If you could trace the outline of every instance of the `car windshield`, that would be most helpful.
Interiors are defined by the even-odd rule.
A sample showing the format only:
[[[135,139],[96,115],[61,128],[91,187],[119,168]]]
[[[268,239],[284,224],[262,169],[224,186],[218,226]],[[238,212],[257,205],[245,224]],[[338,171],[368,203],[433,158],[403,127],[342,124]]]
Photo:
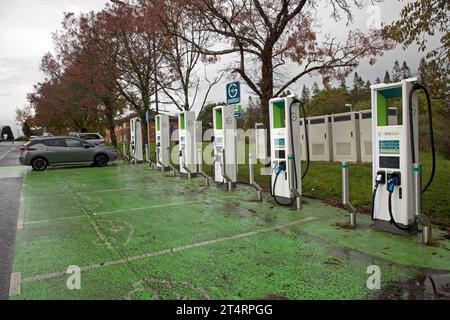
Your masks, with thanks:
[[[80,135],[81,140],[82,139],[89,140],[100,139],[100,137],[96,134],[82,134],[84,135]]]

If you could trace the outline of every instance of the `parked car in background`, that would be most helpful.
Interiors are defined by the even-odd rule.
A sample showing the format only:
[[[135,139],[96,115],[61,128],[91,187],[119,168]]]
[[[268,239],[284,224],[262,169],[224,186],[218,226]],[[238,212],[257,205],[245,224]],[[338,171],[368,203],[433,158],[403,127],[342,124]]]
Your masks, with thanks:
[[[43,171],[49,166],[56,167],[63,166],[95,165],[101,167],[107,166],[108,162],[116,160],[118,154],[114,148],[96,145],[75,137],[46,137],[32,140],[22,146],[19,160],[21,164],[31,166],[36,171]]]
[[[93,144],[99,145],[104,144],[105,140],[103,136],[98,133],[70,133],[70,137],[71,136],[77,137],[81,139],[89,142]]]

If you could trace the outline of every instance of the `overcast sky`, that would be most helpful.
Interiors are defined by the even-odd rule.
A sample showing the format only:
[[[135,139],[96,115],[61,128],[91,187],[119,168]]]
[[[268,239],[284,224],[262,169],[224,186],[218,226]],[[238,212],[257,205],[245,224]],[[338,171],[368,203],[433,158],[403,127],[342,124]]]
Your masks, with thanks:
[[[59,28],[64,12],[84,12],[101,9],[106,1],[102,0],[0,0],[0,125],[11,125],[16,136],[18,127],[15,123],[15,109],[26,104],[26,94],[32,91],[34,84],[43,80],[43,75],[39,70],[40,59],[47,52],[52,51],[52,32]],[[365,80],[374,81],[377,76],[382,78],[386,69],[391,69],[396,58],[401,62],[405,59],[415,73],[420,57],[415,47],[411,47],[406,52],[399,48],[389,52],[379,59],[373,67],[364,62],[357,70]],[[363,31],[367,31],[367,21],[371,15],[366,9],[354,12],[355,20],[354,25],[347,27],[341,23],[335,23],[328,17],[329,9],[323,8],[317,14],[321,21],[321,30],[339,35],[345,35],[348,30],[358,28]],[[386,24],[398,17],[401,8],[407,1],[400,2],[389,0],[379,5],[381,21]],[[225,101],[225,91],[224,84],[220,84],[212,92],[208,101]],[[320,80],[307,77],[292,87],[293,91],[300,90],[304,83],[310,88],[315,79],[320,84]],[[209,66],[208,72],[212,78],[221,65]],[[244,87],[242,97],[245,104],[251,92]],[[350,84],[353,77],[351,75],[346,83]],[[221,61],[227,61],[226,57]]]

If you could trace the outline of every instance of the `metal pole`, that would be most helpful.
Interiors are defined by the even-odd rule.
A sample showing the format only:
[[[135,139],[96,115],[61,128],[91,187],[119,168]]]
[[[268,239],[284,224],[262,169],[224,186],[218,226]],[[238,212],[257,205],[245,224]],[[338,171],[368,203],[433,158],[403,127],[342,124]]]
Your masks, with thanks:
[[[296,206],[297,210],[302,210],[301,195],[296,188],[294,184],[295,177],[294,172],[295,168],[294,167],[294,157],[291,153],[289,156],[288,154],[288,163],[289,183],[289,188],[296,198]]]
[[[123,154],[126,155],[127,155],[126,148],[125,137],[125,133],[126,123],[124,122],[122,126],[122,138],[123,150]]]
[[[429,244],[432,238],[432,228],[431,224],[422,213],[422,168],[420,163],[413,163],[413,181],[414,187],[413,185],[414,201],[414,214],[419,220],[422,226],[422,244]]]
[[[342,162],[341,166],[342,172],[342,204],[345,206],[347,206],[349,201],[349,194],[348,175],[348,170],[349,166],[347,162]]]
[[[146,154],[147,158],[147,161],[150,162],[149,156],[150,144],[150,121],[151,123],[150,116],[150,110],[151,109],[147,110],[147,139],[148,153]]]
[[[342,203],[345,208],[349,211],[349,224],[352,228],[356,227],[356,211],[352,204],[351,205],[349,194],[349,176],[348,172],[349,166],[348,162],[343,161],[341,165],[342,173]]]
[[[147,144],[145,144],[145,148],[146,162],[149,163],[149,145]]]
[[[184,169],[187,173],[188,180],[191,180],[191,171],[189,167],[188,167],[186,163],[185,150],[180,151],[182,152],[183,167]]]
[[[156,146],[155,148],[156,158],[156,169],[158,169],[158,164],[161,168],[161,171],[164,172],[165,168],[163,164],[160,160],[160,146]]]
[[[249,181],[250,185],[254,187],[257,191],[257,198],[260,203],[262,200],[262,191],[261,187],[257,184],[256,183],[254,177],[254,171],[253,156],[250,152],[249,155]]]
[[[199,148],[198,151],[198,171],[199,175],[203,176],[203,177],[205,181],[205,186],[208,187],[209,185],[209,177],[203,172],[202,165],[202,149]]]
[[[232,182],[229,178],[227,174],[226,165],[226,155],[225,148],[222,148],[222,160],[223,176],[227,181],[228,191],[232,191]]]

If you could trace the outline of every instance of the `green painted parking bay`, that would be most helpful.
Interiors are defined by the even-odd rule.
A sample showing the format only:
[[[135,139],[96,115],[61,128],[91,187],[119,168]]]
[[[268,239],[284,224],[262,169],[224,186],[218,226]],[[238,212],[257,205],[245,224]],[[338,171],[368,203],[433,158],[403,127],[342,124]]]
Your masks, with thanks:
[[[247,299],[270,298],[307,299],[355,299],[376,298],[414,279],[422,279],[425,268],[445,272],[450,271],[450,244],[442,238],[436,246],[421,246],[416,236],[405,237],[372,230],[369,216],[358,216],[358,230],[351,230],[341,227],[347,220],[347,213],[317,200],[305,199],[303,211],[278,207],[267,194],[262,203],[256,202],[256,192],[247,186],[241,184],[234,192],[227,192],[215,186],[205,187],[201,178],[188,179],[152,170],[145,165],[129,166],[116,164],[105,168],[82,168],[50,170],[42,173],[30,172],[25,175],[20,214],[21,223],[17,232],[14,277],[17,285],[10,299]],[[369,290],[366,285],[368,277],[367,268],[374,265],[380,267],[382,290]],[[68,266],[78,266],[81,270],[81,290],[68,290],[66,282],[70,275],[66,273]],[[439,238],[440,233],[436,228],[435,236]]]

